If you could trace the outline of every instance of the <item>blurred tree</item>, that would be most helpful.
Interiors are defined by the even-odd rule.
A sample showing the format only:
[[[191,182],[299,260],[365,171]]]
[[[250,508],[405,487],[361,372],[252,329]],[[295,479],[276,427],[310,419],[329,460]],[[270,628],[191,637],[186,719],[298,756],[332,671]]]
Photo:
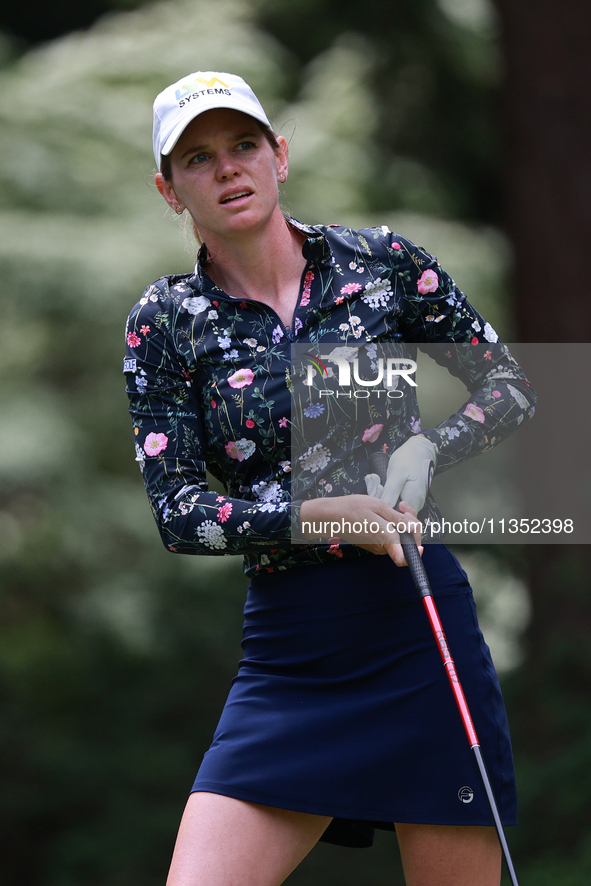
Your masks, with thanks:
[[[500,207],[498,197],[499,149],[495,102],[500,73],[494,39],[494,23],[487,0],[469,4],[480,8],[480,15],[458,17],[453,0],[418,0],[414,2],[370,0],[361,6],[353,0],[285,0],[280,5],[272,0],[258,0],[258,20],[293,53],[292,90],[299,90],[298,70],[344,35],[354,34],[366,38],[365,58],[370,62],[369,85],[376,100],[377,125],[373,129],[373,145],[376,155],[374,173],[366,192],[372,210],[411,209],[417,212],[489,222],[498,222]],[[351,124],[363,131],[369,120],[362,108]],[[340,99],[326,88],[324,94],[326,103]]]
[[[584,266],[591,244],[591,157],[588,146],[591,136],[591,59],[586,48],[591,27],[591,6],[582,0],[567,3],[545,0],[533,6],[525,0],[495,0],[501,23],[501,42],[506,72],[503,103],[506,146],[503,165],[504,219],[515,252],[513,287],[519,340],[534,342],[585,342],[590,340],[591,322]],[[515,834],[519,855],[528,861],[528,885],[537,886],[555,883],[579,885],[591,878],[591,718],[588,698],[591,686],[591,654],[588,640],[591,629],[591,599],[589,593],[591,546],[550,546],[526,548],[524,573],[533,597],[533,616],[527,635],[523,667],[508,680],[507,689],[514,713],[512,721],[522,785],[522,819],[528,823]],[[560,250],[566,257],[551,271],[549,257]],[[576,433],[576,424],[562,432]],[[555,469],[560,470],[559,452]]]
[[[591,559],[590,546],[533,545],[524,549],[523,573],[532,593],[532,618],[525,636],[523,665],[506,679],[504,689],[512,714],[511,722],[519,781],[522,826],[511,835],[517,867],[525,872],[527,886],[549,886],[554,883],[579,886],[589,882],[591,874],[591,712],[589,704],[591,677],[589,574]]]
[[[4,3],[0,12],[0,28],[17,38],[22,47],[52,40],[69,32],[89,27],[101,16],[113,10],[129,9],[142,5],[150,0],[85,0],[79,3],[73,3],[69,0],[53,0],[50,7],[41,0],[29,0],[28,4]]]
[[[591,88],[591,59],[587,48],[591,26],[591,5],[584,0],[571,0],[566,4],[553,0],[542,0],[534,6],[526,0],[496,0],[501,23],[501,43],[506,71],[503,94],[503,115],[505,148],[502,179],[504,196],[503,221],[515,251],[515,307],[521,340],[535,342],[586,342],[591,340],[591,312],[589,308],[588,285],[580,264],[591,250]],[[560,249],[565,258],[551,271],[548,258]]]
[[[87,34],[76,34],[25,55],[1,72],[0,259],[2,273],[0,355],[3,455],[0,467],[0,768],[0,819],[3,831],[2,883],[72,886],[163,882],[183,801],[211,734],[239,656],[240,616],[245,585],[239,559],[174,558],[161,547],[134,462],[122,371],[125,316],[146,285],[164,272],[190,269],[196,248],[184,249],[182,232],[169,217],[152,183],[151,104],[156,91],[195,67],[195,58],[214,68],[230,49],[239,69],[269,101],[281,79],[279,46],[253,27],[240,4],[222,1],[216,4],[180,2],[105,20]]]

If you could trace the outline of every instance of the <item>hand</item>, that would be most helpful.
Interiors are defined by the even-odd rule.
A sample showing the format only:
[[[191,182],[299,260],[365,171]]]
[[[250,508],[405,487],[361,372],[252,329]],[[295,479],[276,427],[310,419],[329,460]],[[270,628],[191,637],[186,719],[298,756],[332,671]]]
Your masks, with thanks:
[[[305,537],[314,540],[337,537],[341,540],[348,541],[372,553],[380,555],[388,554],[399,567],[407,564],[396,527],[403,531],[403,527],[413,535],[421,554],[423,549],[420,545],[421,537],[416,511],[409,503],[401,502],[397,511],[380,498],[366,495],[351,495],[313,499],[302,503],[300,511],[300,530]]]
[[[424,506],[431,480],[433,471],[437,464],[437,449],[429,439],[422,435],[416,435],[411,437],[390,455],[386,480],[382,487],[376,474],[366,475],[366,484],[369,494],[377,495],[392,507],[396,507],[398,500],[407,502],[418,513]]]

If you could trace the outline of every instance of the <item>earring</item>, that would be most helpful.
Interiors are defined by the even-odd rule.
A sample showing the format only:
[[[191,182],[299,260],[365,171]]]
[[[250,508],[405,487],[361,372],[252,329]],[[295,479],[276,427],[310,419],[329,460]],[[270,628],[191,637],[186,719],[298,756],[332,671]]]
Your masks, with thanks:
[[[278,176],[278,180],[283,183],[286,179],[286,177],[285,173],[280,173]]]
[[[174,210],[177,214],[181,214],[184,210],[184,209],[185,208],[178,204],[175,204],[174,209]]]

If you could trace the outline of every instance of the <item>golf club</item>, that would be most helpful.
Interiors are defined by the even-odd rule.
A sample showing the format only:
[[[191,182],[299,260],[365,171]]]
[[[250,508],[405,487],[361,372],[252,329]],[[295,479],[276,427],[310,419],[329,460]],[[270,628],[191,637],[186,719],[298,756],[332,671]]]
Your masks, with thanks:
[[[431,586],[414,538],[410,533],[399,533],[401,543],[409,569],[415,585],[422,597],[424,606],[447,674],[471,749],[474,753],[485,790],[511,881],[512,886],[519,886],[516,874],[492,789],[481,751],[480,745],[460,681],[447,642],[446,638],[432,594]],[[382,452],[372,453],[369,459],[371,469],[380,477],[381,484],[385,483],[389,456]]]

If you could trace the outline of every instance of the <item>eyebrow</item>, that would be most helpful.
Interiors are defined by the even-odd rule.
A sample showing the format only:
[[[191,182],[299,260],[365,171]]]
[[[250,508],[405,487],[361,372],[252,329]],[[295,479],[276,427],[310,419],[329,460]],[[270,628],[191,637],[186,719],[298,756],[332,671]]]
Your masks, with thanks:
[[[245,131],[237,134],[231,137],[230,141],[240,141],[247,138],[251,139],[257,137],[258,133],[253,130],[249,131]],[[189,148],[182,154],[180,159],[184,159],[187,155],[205,150],[209,146],[206,144],[199,144]]]

